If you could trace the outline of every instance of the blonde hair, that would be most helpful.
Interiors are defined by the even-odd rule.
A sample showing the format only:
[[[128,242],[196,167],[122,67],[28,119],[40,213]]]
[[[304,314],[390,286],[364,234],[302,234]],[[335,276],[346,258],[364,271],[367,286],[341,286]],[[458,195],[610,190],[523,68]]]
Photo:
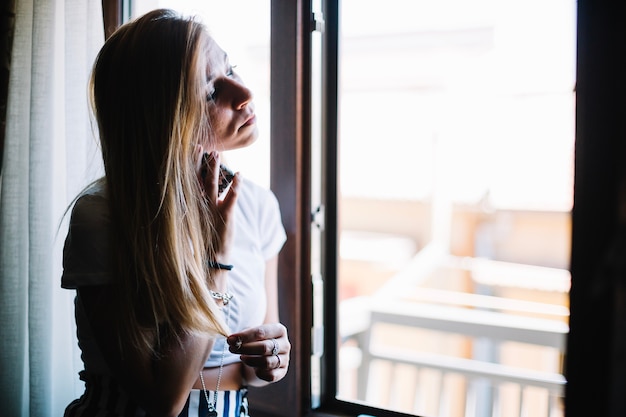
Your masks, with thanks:
[[[196,171],[197,145],[203,140],[215,145],[209,123],[206,98],[206,50],[209,38],[206,28],[194,19],[182,17],[170,10],[160,9],[151,12],[119,28],[106,42],[95,61],[90,82],[90,96],[99,131],[105,170],[107,191],[113,223],[111,264],[118,290],[120,336],[142,351],[158,353],[160,340],[174,336],[179,339],[185,333],[226,335],[227,330],[207,287],[212,278],[206,260],[214,258],[216,208],[203,197]]]

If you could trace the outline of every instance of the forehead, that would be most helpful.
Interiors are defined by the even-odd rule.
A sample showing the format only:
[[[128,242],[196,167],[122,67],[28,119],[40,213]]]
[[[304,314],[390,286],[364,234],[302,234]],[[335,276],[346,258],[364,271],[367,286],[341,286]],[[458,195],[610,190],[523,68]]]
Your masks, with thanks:
[[[211,36],[207,36],[206,56],[207,68],[207,73],[212,74],[219,68],[223,67],[228,61],[228,57],[226,53],[217,43]]]

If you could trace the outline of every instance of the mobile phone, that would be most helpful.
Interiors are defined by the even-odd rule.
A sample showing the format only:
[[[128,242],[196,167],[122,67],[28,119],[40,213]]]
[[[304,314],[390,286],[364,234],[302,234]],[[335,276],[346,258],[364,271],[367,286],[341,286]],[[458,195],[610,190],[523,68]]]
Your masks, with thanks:
[[[223,164],[220,164],[220,173],[218,181],[218,197],[222,197],[223,192],[224,194],[232,182],[234,178],[235,174],[233,171]]]
[[[218,197],[222,196],[228,188],[232,182],[234,178],[234,172],[225,165],[220,163],[220,171],[218,181]],[[203,156],[204,161],[200,172],[202,180],[206,179],[207,171],[207,164],[206,162],[210,156],[206,152]]]

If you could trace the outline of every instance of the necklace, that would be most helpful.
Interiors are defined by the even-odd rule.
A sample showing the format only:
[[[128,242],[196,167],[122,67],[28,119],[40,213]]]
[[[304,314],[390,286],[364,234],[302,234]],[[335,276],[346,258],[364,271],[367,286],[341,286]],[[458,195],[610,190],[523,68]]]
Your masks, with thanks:
[[[234,295],[226,291],[227,292],[222,293],[211,290],[210,289],[210,293],[213,298],[217,300],[222,300],[224,306],[227,306],[230,301],[234,296]]]
[[[216,385],[216,388],[213,394],[213,402],[210,401],[204,380],[202,370],[200,373],[200,378],[204,394],[208,408],[208,417],[217,417],[218,415],[216,407],[218,394],[222,376],[225,356],[227,344],[225,340],[224,343],[221,355]],[[221,293],[210,290],[210,292],[212,297],[217,300],[222,300],[226,313],[226,328],[229,324],[230,314],[230,307],[229,303],[233,296],[234,295],[227,292]]]

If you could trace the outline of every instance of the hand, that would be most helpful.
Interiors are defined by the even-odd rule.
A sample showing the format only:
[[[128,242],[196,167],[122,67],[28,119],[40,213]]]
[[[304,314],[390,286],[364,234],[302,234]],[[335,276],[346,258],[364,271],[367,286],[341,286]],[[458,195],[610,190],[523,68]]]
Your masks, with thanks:
[[[217,257],[216,261],[227,262],[227,255],[231,240],[232,240],[233,228],[230,224],[237,197],[237,194],[240,182],[240,177],[238,173],[235,175],[231,186],[225,194],[223,198],[219,198],[218,194],[220,170],[220,156],[219,152],[215,151],[208,153],[203,152],[202,148],[198,147],[197,175],[205,198],[211,207],[215,209],[213,222],[216,232],[213,239],[213,247],[215,248]]]
[[[259,379],[269,382],[275,382],[281,379],[286,375],[289,364],[291,345],[288,338],[286,327],[280,323],[275,323],[271,324],[265,324],[230,335],[227,339],[230,352],[240,354],[241,361],[246,365],[254,369],[254,373]]]

